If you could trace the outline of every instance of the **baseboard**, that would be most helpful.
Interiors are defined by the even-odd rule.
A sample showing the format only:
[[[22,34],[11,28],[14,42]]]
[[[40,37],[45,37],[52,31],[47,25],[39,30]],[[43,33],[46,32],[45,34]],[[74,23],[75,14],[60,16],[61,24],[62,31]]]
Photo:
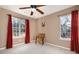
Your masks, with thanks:
[[[18,46],[23,44],[25,43],[19,43],[21,44],[17,44],[13,45],[13,47]],[[0,48],[0,50],[6,49],[6,47],[2,47],[4,48]]]
[[[2,48],[0,48],[0,50],[2,50],[6,48],[4,47]]]
[[[53,44],[46,42],[46,44],[53,46],[54,46],[65,49],[70,50],[70,49],[65,47]],[[23,43],[19,43],[21,44],[17,44],[13,45],[13,47],[25,44]],[[0,50],[2,50],[6,48],[4,47],[2,48],[0,48]]]
[[[61,48],[65,49],[70,50],[69,48],[61,46],[54,44],[53,44],[46,42],[46,44],[50,45]]]

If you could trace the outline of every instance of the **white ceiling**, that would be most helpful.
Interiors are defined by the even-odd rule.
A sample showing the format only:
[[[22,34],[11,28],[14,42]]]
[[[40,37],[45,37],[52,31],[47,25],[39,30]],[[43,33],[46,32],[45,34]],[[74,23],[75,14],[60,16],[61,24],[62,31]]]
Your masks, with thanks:
[[[18,8],[23,7],[29,7],[31,5],[1,5],[0,7],[6,9],[13,11],[17,13],[31,17],[36,19],[50,14],[63,10],[67,8],[69,8],[73,6],[74,5],[48,5],[38,8],[41,9],[44,13],[44,15],[42,15],[38,12],[35,10],[34,9],[34,13],[33,16],[30,15],[31,11],[31,9],[27,9],[21,10]]]

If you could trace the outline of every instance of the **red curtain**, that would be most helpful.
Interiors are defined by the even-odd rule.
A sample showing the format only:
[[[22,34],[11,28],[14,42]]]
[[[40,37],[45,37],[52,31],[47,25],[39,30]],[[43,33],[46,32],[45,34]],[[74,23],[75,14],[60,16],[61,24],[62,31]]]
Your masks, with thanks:
[[[9,49],[7,48],[12,48],[12,16],[10,15],[8,15],[8,24],[7,33],[7,37],[6,48]]]
[[[30,32],[29,21],[27,18],[26,20],[25,24],[26,22],[26,27],[25,38],[25,43],[30,43]]]
[[[75,51],[77,54],[79,52],[78,47],[78,12],[79,11],[76,10],[72,11],[71,16],[72,17],[71,24],[71,51]]]

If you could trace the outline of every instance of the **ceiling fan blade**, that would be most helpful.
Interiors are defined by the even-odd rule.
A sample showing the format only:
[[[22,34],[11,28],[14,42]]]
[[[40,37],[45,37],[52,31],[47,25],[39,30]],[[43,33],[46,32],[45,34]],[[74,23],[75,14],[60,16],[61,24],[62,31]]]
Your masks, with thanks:
[[[43,12],[39,9],[35,9],[42,14],[44,14],[44,12]]]
[[[21,9],[28,9],[32,7],[21,7],[23,8],[18,8]]]
[[[33,15],[33,11],[32,10],[30,15]]]
[[[36,7],[41,7],[46,5],[36,5]]]

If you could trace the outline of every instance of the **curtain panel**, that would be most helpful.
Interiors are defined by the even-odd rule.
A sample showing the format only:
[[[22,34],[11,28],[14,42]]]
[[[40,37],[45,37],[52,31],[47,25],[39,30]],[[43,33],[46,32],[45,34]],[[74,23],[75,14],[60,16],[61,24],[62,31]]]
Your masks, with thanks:
[[[7,35],[7,39],[6,46],[7,50],[8,48],[12,48],[13,44],[12,33],[12,16],[10,15],[8,15],[8,22]]]
[[[27,18],[25,22],[26,26],[25,35],[25,41],[26,45],[28,43],[30,43],[30,26],[29,28],[30,24],[28,19]]]
[[[78,10],[74,10],[73,12],[72,10],[71,16],[72,20],[71,21],[71,51],[76,51],[74,52],[79,53],[79,52],[78,39]]]

